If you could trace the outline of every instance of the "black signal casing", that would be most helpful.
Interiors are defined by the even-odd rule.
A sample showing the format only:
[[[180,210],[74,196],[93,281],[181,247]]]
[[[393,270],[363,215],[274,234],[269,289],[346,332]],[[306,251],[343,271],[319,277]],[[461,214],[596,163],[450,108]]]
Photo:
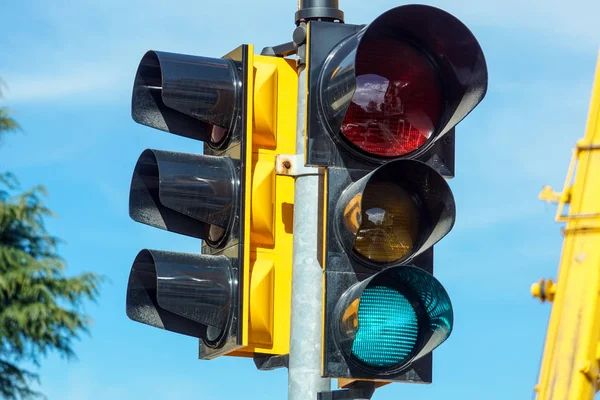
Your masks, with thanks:
[[[368,25],[353,25],[319,21],[310,21],[308,25],[307,48],[308,86],[306,140],[307,150],[306,165],[323,167],[336,166],[357,169],[369,169],[395,159],[408,158],[422,161],[433,167],[445,177],[454,177],[454,127],[476,107],[486,94],[488,81],[486,61],[479,43],[470,30],[457,18],[441,9],[424,5],[404,5],[389,10],[378,17]],[[395,40],[413,47],[428,59],[441,84],[441,115],[430,137],[422,146],[407,154],[397,157],[384,157],[371,154],[350,143],[339,130],[357,89],[357,65],[367,62],[375,62],[369,49],[372,43]]]
[[[327,182],[327,215],[325,261],[325,282],[324,339],[322,373],[326,377],[341,377],[363,379],[373,379],[412,383],[432,383],[432,353],[428,354],[414,362],[402,371],[396,371],[392,374],[376,373],[371,373],[355,365],[346,359],[336,343],[335,326],[338,320],[335,311],[338,301],[350,287],[357,283],[373,276],[379,271],[368,266],[351,256],[337,238],[336,229],[336,208],[337,202],[346,188],[372,171],[333,167],[329,167]],[[433,246],[411,260],[410,265],[420,268],[433,275]]]
[[[199,338],[199,359],[211,359],[234,351],[243,346],[242,290],[244,283],[244,208],[246,169],[250,167],[245,161],[248,125],[247,110],[250,45],[242,45],[219,59],[150,51],[143,58],[136,75],[132,99],[132,116],[136,122],[174,134],[205,142],[203,155],[177,153],[146,149],[136,164],[130,192],[130,216],[137,222],[204,240],[201,255],[148,250],[139,253],[131,269],[126,301],[127,315],[135,321],[174,332]],[[211,140],[212,127],[219,127],[218,132],[229,131],[229,135],[210,146],[207,141]],[[216,235],[211,241],[211,231]]]
[[[356,33],[365,26],[317,21],[311,21],[309,25],[308,80],[307,124],[306,137],[306,165],[315,166],[335,166],[368,170],[391,160],[392,158],[368,158],[352,149],[340,135],[330,133],[317,96],[320,89],[319,81],[326,59],[334,48],[344,39]],[[453,127],[444,136],[442,140],[435,141],[427,151],[413,158],[431,166],[446,178],[453,178],[455,166],[454,145],[455,131]]]
[[[252,73],[249,67],[249,45],[242,45],[223,56],[236,64],[238,76],[242,83],[242,87],[238,96],[236,107],[240,110],[236,114],[237,121],[233,122],[234,129],[224,143],[225,148],[215,149],[205,145],[203,154],[223,157],[227,156],[236,161],[237,171],[239,181],[237,201],[234,206],[234,219],[227,244],[221,248],[213,248],[203,241],[202,254],[215,255],[223,255],[229,258],[237,275],[236,280],[235,305],[226,341],[219,349],[209,346],[200,339],[199,344],[199,359],[206,359],[214,358],[242,347],[242,332],[244,322],[242,316],[243,301],[241,292],[244,285],[244,274],[242,269],[244,265],[244,246],[250,245],[244,242],[244,225],[245,217],[244,198],[250,193],[245,193],[245,186],[246,168],[250,168],[245,157],[247,143],[245,139],[248,124],[253,122],[247,120],[246,112],[248,95],[247,90],[248,75]]]
[[[407,5],[394,8],[379,16],[370,25],[355,25],[322,21],[308,21],[307,56],[306,165],[327,168],[325,207],[323,263],[325,270],[323,376],[354,379],[427,383],[432,382],[432,353],[416,357],[409,364],[399,365],[395,368],[364,368],[344,355],[334,333],[340,317],[336,307],[342,297],[352,290],[353,285],[373,277],[386,268],[414,266],[433,275],[433,245],[450,230],[451,226],[436,240],[429,241],[413,258],[377,267],[367,260],[361,259],[349,249],[347,238],[339,234],[338,202],[346,189],[383,165],[402,160],[420,161],[442,176],[432,178],[433,174],[416,171],[408,180],[413,183],[419,181],[433,193],[440,193],[439,207],[451,207],[454,216],[454,202],[451,192],[442,178],[453,178],[455,174],[455,126],[475,108],[485,95],[487,88],[487,67],[481,47],[469,29],[454,16],[437,8],[424,5]],[[397,40],[411,45],[426,56],[437,73],[441,84],[442,107],[440,119],[428,140],[419,148],[407,154],[396,157],[375,156],[364,151],[349,142],[339,129],[356,89],[356,60],[371,56],[366,46],[362,55],[360,44],[387,39]],[[325,100],[324,92],[335,94]],[[397,169],[407,168],[399,164]]]
[[[333,136],[328,132],[324,114],[319,109],[318,95],[319,89],[319,79],[326,60],[333,49],[345,38],[358,32],[365,25],[356,25],[316,21],[310,21],[308,31],[307,59],[308,69],[307,79],[308,83],[307,122],[306,154],[307,154],[306,164],[312,166],[341,166],[346,164],[340,159],[342,155],[337,149],[337,137]]]

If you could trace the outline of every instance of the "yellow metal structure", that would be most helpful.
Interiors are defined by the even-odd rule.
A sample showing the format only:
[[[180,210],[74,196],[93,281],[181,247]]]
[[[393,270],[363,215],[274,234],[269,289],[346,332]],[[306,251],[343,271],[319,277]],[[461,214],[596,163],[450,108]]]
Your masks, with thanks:
[[[543,300],[547,299],[553,302],[538,384],[536,385],[537,399],[544,400],[552,399],[557,400],[592,399],[599,388],[600,332],[600,56],[597,65],[585,136],[577,143],[562,193],[556,193],[546,186],[540,195],[541,199],[558,204],[557,222],[567,222],[563,232],[565,236],[558,277],[556,284],[543,280],[532,286],[532,293]]]
[[[278,154],[295,154],[297,91],[298,81],[295,61],[277,57],[250,55],[249,62],[251,74],[247,77],[248,95],[246,110],[249,123],[246,135],[246,158],[247,162],[245,195],[245,243],[251,244],[244,249],[243,308],[241,315],[243,319],[242,342],[244,347],[227,355],[234,356],[251,357],[254,353],[271,354],[289,354],[293,229],[294,180],[288,177],[275,174],[275,161]]]

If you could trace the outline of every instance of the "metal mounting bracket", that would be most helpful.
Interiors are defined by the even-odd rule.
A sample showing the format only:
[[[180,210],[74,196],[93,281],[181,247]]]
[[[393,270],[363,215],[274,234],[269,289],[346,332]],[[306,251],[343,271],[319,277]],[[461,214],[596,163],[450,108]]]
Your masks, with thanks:
[[[308,167],[304,165],[304,154],[298,154],[294,155],[288,154],[280,154],[276,156],[276,174],[281,175],[294,176],[319,175],[323,174],[323,169],[316,167]]]
[[[352,384],[351,388],[343,390],[337,390],[326,392],[319,392],[317,396],[317,400],[370,400],[374,393],[376,388],[375,382],[365,381],[361,381]]]
[[[253,360],[257,369],[260,370],[272,370],[280,368],[288,368],[289,364],[289,354],[281,355],[274,355],[255,353],[253,356]]]
[[[261,52],[261,55],[270,56],[281,57],[285,57],[294,54],[296,54],[297,50],[297,45],[293,42],[288,42],[283,44],[272,46],[265,47]]]

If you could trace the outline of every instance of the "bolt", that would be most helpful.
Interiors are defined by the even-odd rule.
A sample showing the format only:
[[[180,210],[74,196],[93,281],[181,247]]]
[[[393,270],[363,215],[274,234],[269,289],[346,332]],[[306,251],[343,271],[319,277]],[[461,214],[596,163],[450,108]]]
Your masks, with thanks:
[[[290,169],[291,168],[291,164],[289,160],[288,162],[287,160],[283,162],[283,167],[287,169]]]
[[[592,365],[591,364],[589,361],[584,361],[586,362],[581,362],[578,367],[579,371],[580,372],[585,375],[589,377],[590,377],[591,374],[590,373]]]
[[[306,37],[307,29],[305,24],[302,24],[299,26],[294,30],[292,38],[294,43],[296,46],[300,46],[305,43]]]

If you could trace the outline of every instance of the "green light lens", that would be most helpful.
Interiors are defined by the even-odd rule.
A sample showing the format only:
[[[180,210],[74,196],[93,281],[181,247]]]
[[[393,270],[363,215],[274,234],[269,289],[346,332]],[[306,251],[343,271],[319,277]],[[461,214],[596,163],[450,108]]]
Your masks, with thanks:
[[[358,311],[358,325],[356,334],[352,347],[352,354],[363,363],[373,367],[389,367],[403,363],[412,353],[417,341],[418,333],[418,324],[416,312],[410,302],[400,293],[396,290],[385,286],[374,286],[365,288],[361,296]]]

